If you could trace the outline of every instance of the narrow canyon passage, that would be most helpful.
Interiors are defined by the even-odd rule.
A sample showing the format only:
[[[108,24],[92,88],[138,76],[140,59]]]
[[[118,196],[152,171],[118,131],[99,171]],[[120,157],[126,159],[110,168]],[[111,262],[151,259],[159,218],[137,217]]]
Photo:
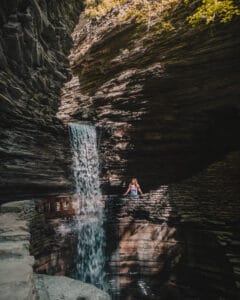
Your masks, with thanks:
[[[205,1],[99,0],[53,0],[13,1],[1,0],[0,7],[0,270],[0,299],[7,300],[84,300],[238,300],[240,296],[240,143],[239,135],[240,121],[239,97],[240,59],[239,4],[233,0]],[[136,185],[138,197],[123,196],[133,178],[137,178],[143,191],[143,196]]]

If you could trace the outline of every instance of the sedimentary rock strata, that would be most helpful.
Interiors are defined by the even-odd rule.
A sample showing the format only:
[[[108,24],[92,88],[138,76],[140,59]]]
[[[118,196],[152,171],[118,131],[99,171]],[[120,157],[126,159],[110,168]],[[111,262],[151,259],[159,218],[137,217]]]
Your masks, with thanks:
[[[29,213],[34,205],[29,201],[21,201],[4,204],[0,207],[0,225],[1,229],[0,238],[0,289],[1,299],[5,300],[10,299],[34,299],[33,274],[33,269],[34,259],[29,252],[30,243],[29,220]]]
[[[61,123],[55,116],[58,109],[60,91],[63,84],[69,77],[69,63],[67,57],[72,44],[70,35],[81,10],[82,2],[77,0],[65,1],[3,1],[0,6],[0,92],[1,102],[0,107],[1,129],[0,151],[1,155],[0,178],[1,193],[13,194],[13,192],[28,193],[65,189],[70,185],[68,175],[68,151],[67,132]]]
[[[194,29],[187,23],[186,18],[191,12],[191,8],[180,5],[169,17],[174,29],[157,33],[147,28],[137,26],[129,20],[118,18],[118,8],[114,8],[107,15],[91,19],[82,16],[73,33],[74,46],[70,56],[70,63],[75,77],[63,90],[60,117],[67,121],[71,120],[75,121],[86,120],[99,126],[102,133],[103,180],[113,186],[119,186],[127,177],[136,176],[145,183],[148,189],[156,187],[160,182],[164,183],[188,176],[201,169],[209,163],[221,157],[230,150],[239,148],[237,132],[240,125],[238,99],[239,57],[240,41],[237,21],[226,25],[200,26]]]

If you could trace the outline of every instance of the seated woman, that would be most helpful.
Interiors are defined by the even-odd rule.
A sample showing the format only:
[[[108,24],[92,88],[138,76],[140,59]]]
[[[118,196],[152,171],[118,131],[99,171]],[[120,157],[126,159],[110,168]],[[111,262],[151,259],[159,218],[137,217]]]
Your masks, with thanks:
[[[141,196],[143,193],[138,182],[136,178],[133,178],[130,183],[126,192],[124,195],[125,197],[130,191],[130,196],[135,197],[136,195],[137,197],[139,192]]]

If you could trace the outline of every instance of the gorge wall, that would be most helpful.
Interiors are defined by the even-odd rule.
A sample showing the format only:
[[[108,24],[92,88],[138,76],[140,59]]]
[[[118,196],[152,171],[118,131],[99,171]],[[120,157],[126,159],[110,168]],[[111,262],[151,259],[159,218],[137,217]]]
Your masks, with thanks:
[[[0,154],[1,158],[0,171],[0,184],[1,194],[11,194],[14,198],[14,194],[28,194],[46,191],[51,192],[61,189],[67,189],[70,184],[68,178],[68,143],[67,132],[63,125],[55,116],[58,109],[60,91],[63,84],[69,77],[69,63],[67,57],[72,44],[71,33],[74,27],[82,7],[82,0],[60,1],[32,0],[8,1],[2,0],[0,6],[0,113],[1,123]]]
[[[183,253],[180,263],[176,262],[176,285],[181,288],[192,277],[194,289],[202,291],[201,281],[215,294],[224,295],[226,299],[239,299],[240,276],[239,267],[239,198],[240,142],[238,135],[240,124],[239,88],[240,68],[239,55],[240,49],[239,19],[226,24],[202,25],[193,29],[185,20],[194,8],[190,6],[178,5],[169,16],[172,27],[167,30],[155,31],[143,25],[136,26],[132,19],[119,19],[122,7],[115,7],[102,17],[87,18],[82,14],[74,30],[75,24],[82,8],[81,0],[17,0],[2,0],[0,4],[0,115],[1,119],[0,132],[0,184],[2,200],[6,200],[8,195],[21,197],[25,195],[65,191],[70,189],[69,156],[68,132],[65,124],[69,122],[91,122],[97,126],[99,133],[100,154],[102,162],[102,187],[109,193],[118,193],[132,176],[138,177],[144,192],[148,192],[141,203],[127,202],[119,223],[120,233],[129,220],[134,222],[129,231],[135,231],[138,218],[170,229],[175,226],[180,234],[177,240],[182,243]],[[125,247],[126,257],[137,249],[129,247],[136,236],[120,236],[120,246]],[[110,195],[107,204],[112,217],[111,204],[115,210],[116,196]],[[38,234],[32,233],[37,240],[36,250],[44,250]],[[145,234],[154,237],[154,230],[147,224]],[[60,256],[56,268],[62,263],[59,273],[64,271],[65,263]],[[171,235],[165,235],[163,245],[171,242]],[[109,222],[116,225],[115,219],[109,217]],[[73,75],[70,79],[69,59]],[[36,222],[41,231],[43,227],[40,222]],[[145,252],[140,244],[140,254]],[[142,240],[141,231],[136,233]],[[162,261],[170,263],[165,256]],[[64,250],[69,251],[69,242]],[[70,37],[73,30],[73,44]],[[150,251],[148,258],[153,259]],[[58,203],[54,198],[54,206]]]
[[[82,16],[73,34],[74,45],[70,57],[70,62],[74,75],[71,81],[66,84],[62,94],[62,103],[58,116],[66,122],[70,120],[76,121],[83,120],[94,122],[100,129],[102,138],[103,180],[107,187],[118,187],[134,175],[144,184],[146,191],[167,182],[175,181],[193,174],[227,154],[229,151],[239,149],[239,141],[236,137],[240,123],[238,97],[239,60],[240,40],[237,20],[227,24],[216,24],[212,26],[201,25],[194,29],[185,20],[194,8],[180,4],[169,16],[173,29],[157,32],[141,25],[135,26],[131,20],[118,18],[122,10],[117,6],[104,16],[90,19]]]
[[[64,83],[70,79],[69,63],[67,57],[72,44],[70,36],[82,7],[81,1],[23,1],[1,1],[0,11],[1,33],[0,61],[1,69],[0,75],[1,117],[1,140],[0,144],[1,158],[1,193],[12,193],[12,189],[25,193],[44,191],[65,190],[70,187],[69,176],[69,148],[66,128],[59,119],[65,121],[90,121],[98,126],[101,140],[102,166],[102,180],[107,188],[122,185],[132,176],[137,176],[144,183],[146,191],[161,184],[191,175],[233,150],[239,149],[239,139],[236,138],[239,125],[238,83],[239,73],[239,41],[238,20],[225,24],[210,26],[202,25],[194,29],[186,22],[186,17],[193,8],[180,5],[169,16],[173,29],[156,32],[141,25],[137,26],[129,19],[119,20],[119,7],[114,8],[104,17],[86,18],[82,15],[72,35],[74,45],[69,58],[73,74],[72,80],[66,83],[62,93],[62,104],[58,113],[60,91]]]

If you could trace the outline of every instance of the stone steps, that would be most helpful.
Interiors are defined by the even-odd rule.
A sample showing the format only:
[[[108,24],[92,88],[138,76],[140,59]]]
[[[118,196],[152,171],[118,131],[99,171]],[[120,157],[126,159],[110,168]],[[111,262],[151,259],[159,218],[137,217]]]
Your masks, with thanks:
[[[0,222],[0,288],[1,300],[20,300],[35,299],[33,284],[32,280],[33,276],[33,270],[34,258],[29,254],[30,236],[28,224],[28,220],[23,220],[24,212],[24,208],[30,202],[24,201],[20,201],[18,202],[12,202],[1,205]],[[27,218],[26,213],[25,218]]]

